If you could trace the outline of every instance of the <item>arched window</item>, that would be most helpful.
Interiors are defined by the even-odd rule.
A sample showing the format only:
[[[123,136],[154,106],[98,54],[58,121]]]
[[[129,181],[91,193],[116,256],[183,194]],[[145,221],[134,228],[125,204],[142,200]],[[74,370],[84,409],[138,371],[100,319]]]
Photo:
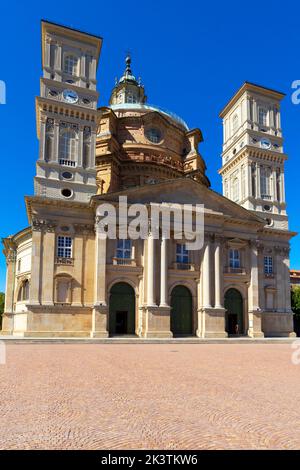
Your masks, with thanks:
[[[68,130],[63,132],[60,136],[59,145],[59,152],[60,160],[68,160],[74,162],[75,162],[76,153],[77,151],[77,139],[76,132],[72,130]]]
[[[24,301],[29,300],[29,283],[28,279],[27,279],[23,281],[19,289],[17,300],[18,301]]]
[[[137,99],[135,95],[132,92],[128,92],[126,96],[126,102],[130,104],[137,103]]]
[[[78,61],[79,63],[78,57],[72,54],[67,54],[69,55],[65,55],[64,60],[64,72],[70,75],[78,75]]]

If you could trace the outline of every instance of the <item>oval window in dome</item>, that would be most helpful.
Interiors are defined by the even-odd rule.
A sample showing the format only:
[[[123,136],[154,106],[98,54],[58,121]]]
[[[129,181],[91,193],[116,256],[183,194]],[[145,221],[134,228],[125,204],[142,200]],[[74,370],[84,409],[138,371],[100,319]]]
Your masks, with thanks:
[[[162,134],[160,130],[156,128],[150,128],[146,130],[145,134],[147,139],[153,143],[159,143],[162,139]]]

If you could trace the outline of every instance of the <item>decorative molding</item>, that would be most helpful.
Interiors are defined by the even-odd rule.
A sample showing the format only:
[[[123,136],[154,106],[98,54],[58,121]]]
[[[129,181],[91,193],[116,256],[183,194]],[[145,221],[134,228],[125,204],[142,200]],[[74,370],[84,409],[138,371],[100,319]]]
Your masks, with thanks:
[[[55,232],[57,225],[55,221],[39,219],[36,218],[32,220],[32,230],[35,231],[41,231],[48,232],[52,233]]]
[[[90,224],[74,224],[74,229],[76,234],[94,234],[95,229],[94,225]],[[98,215],[96,218],[96,220],[98,216],[99,217]],[[98,223],[97,221],[96,223]]]

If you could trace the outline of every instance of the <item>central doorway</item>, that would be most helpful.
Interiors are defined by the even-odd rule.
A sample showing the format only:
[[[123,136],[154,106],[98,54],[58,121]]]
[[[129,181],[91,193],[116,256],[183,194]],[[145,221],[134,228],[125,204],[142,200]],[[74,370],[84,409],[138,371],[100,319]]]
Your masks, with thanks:
[[[192,297],[191,293],[187,287],[181,285],[177,285],[172,291],[171,296],[171,325],[170,327],[174,337],[179,336],[189,336],[193,334],[192,304]]]
[[[135,335],[135,293],[133,288],[128,284],[124,282],[120,282],[113,285],[110,291],[109,312],[109,333],[111,336],[116,335]]]
[[[226,332],[230,335],[244,335],[244,326],[243,303],[243,299],[241,294],[236,288],[231,288],[225,292],[224,306],[226,311]]]

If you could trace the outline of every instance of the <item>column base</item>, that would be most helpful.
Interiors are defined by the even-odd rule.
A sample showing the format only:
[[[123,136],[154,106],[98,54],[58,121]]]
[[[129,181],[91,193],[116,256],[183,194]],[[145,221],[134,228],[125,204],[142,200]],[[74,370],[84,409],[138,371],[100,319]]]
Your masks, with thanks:
[[[92,314],[92,329],[90,333],[90,337],[95,338],[106,338],[109,336],[108,329],[108,307],[105,305],[94,305],[93,311]]]
[[[207,338],[227,338],[228,334],[225,330],[225,308],[215,308],[207,307],[202,309],[202,313],[205,315],[205,321],[204,332],[202,332],[202,337]]]
[[[262,312],[259,310],[253,310],[255,311],[250,310],[248,313],[248,326],[247,335],[251,338],[263,338],[264,334],[262,330]]]
[[[144,337],[149,338],[171,338],[174,336],[170,330],[170,313],[171,307],[167,306],[163,307],[153,306],[147,306],[145,310],[146,315],[147,319],[147,328],[145,332]]]
[[[2,329],[0,332],[1,335],[9,335],[13,334],[14,322],[14,314],[11,312],[4,312],[2,318]]]

